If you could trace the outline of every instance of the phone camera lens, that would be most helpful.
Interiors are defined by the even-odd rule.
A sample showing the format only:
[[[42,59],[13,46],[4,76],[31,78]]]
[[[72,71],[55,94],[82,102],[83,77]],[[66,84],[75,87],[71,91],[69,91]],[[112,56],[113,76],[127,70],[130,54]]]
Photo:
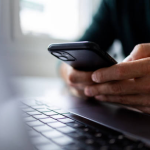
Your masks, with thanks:
[[[75,61],[76,59],[70,54],[66,52],[65,52],[61,54],[63,55],[62,56],[66,57],[68,61]]]
[[[53,55],[58,57],[62,56],[61,53],[57,52],[52,52]]]
[[[68,57],[70,57],[70,55],[66,53],[63,53],[63,56]]]
[[[67,57],[62,56],[60,57],[58,58],[65,61],[69,60],[67,58]]]

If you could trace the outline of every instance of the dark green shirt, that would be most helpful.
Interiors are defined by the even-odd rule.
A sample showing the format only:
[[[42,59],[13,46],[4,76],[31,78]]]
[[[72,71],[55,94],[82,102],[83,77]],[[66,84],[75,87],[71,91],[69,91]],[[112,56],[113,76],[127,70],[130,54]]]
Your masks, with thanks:
[[[107,51],[108,49],[112,44],[115,39],[119,39],[121,42],[123,47],[123,51],[125,55],[126,56],[130,54],[130,53],[133,49],[135,45],[142,43],[150,43],[150,0],[102,0],[102,2],[99,8],[97,13],[93,19],[93,23],[91,25],[80,40],[85,41],[92,41],[97,43],[102,49]]]

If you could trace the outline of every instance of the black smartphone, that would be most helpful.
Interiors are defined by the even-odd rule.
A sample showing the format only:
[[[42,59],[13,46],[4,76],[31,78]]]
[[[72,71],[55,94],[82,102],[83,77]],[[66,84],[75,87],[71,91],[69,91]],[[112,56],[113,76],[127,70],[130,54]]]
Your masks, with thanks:
[[[48,48],[48,50],[52,55],[66,63],[70,65],[75,69],[82,71],[94,71],[98,69],[111,66],[117,63],[109,54],[104,51],[95,43],[87,41],[82,41],[84,42],[63,43],[57,44],[51,44]]]

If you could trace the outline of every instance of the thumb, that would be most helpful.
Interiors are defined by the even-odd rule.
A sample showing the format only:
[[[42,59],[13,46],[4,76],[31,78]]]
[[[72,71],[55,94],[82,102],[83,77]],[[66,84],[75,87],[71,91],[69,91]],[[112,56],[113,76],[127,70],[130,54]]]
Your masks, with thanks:
[[[136,45],[130,55],[123,60],[123,62],[131,61],[140,59],[150,57],[150,43],[145,43],[147,44],[140,44]]]
[[[132,61],[132,56],[130,55],[126,57],[123,61],[124,62]]]

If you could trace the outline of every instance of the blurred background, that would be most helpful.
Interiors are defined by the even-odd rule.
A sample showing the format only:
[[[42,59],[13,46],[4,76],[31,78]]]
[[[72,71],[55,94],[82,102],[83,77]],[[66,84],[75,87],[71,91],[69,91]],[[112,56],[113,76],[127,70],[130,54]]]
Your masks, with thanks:
[[[0,0],[0,46],[1,50],[5,51],[7,55],[6,58],[9,65],[11,66],[13,74],[17,80],[16,82],[19,84],[22,89],[23,93],[28,96],[38,96],[43,94],[44,89],[53,88],[56,84],[61,84],[61,79],[59,79],[58,70],[57,63],[58,65],[58,60],[52,56],[50,54],[47,50],[48,45],[52,43],[69,42],[78,40],[84,33],[87,28],[91,24],[93,15],[95,14],[102,0]],[[123,58],[121,55],[121,44],[116,40],[113,45],[110,49],[110,53],[116,60],[120,62]],[[120,55],[116,55],[117,52]]]
[[[0,0],[0,40],[1,48],[5,50],[11,56],[9,60],[11,64],[16,67],[13,67],[15,75],[20,76],[57,77],[57,70],[56,68],[57,60],[48,53],[47,48],[50,43],[57,43],[62,42],[75,41],[80,38],[86,29],[90,24],[92,20],[92,16],[94,15],[101,0]]]

